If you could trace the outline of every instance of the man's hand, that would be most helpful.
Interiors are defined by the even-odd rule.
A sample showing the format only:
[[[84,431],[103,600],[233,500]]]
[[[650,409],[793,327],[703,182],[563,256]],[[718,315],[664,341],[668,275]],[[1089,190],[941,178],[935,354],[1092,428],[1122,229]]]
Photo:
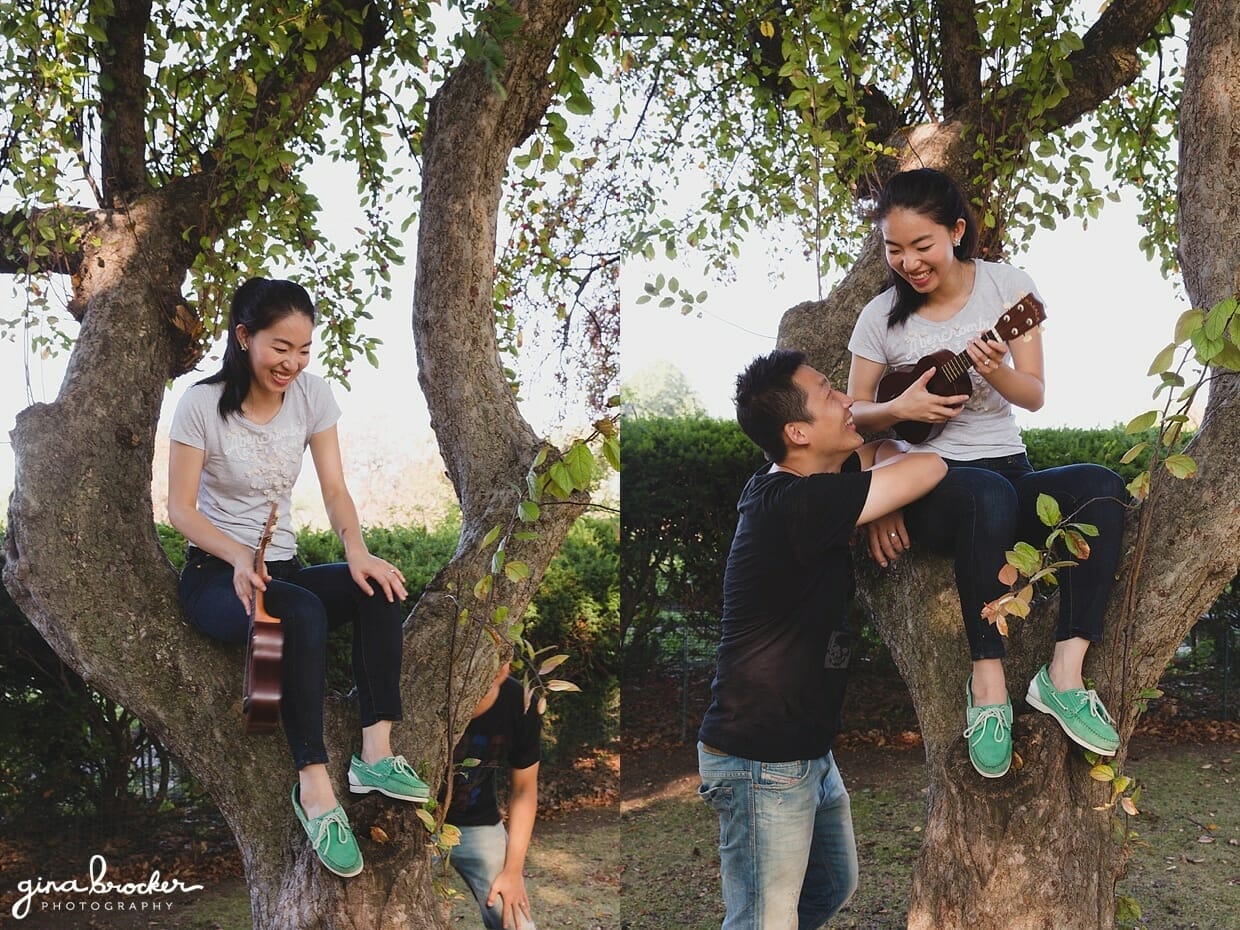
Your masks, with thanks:
[[[532,916],[521,870],[505,868],[495,879],[490,889],[486,903],[488,908],[493,907],[498,896],[502,901],[503,927],[507,930],[521,930],[527,922],[532,922]]]
[[[871,555],[880,566],[885,568],[909,548],[909,537],[904,523],[902,510],[896,510],[865,525]]]

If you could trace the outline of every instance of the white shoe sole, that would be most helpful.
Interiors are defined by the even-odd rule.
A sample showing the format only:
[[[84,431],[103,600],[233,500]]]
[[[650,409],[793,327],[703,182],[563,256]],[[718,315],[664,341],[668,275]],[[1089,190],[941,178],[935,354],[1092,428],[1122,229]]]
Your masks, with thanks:
[[[1032,683],[1026,695],[1026,701],[1037,710],[1052,717],[1064,733],[1073,741],[1084,748],[1104,756],[1114,756],[1118,749],[1103,749],[1091,744],[1071,731],[1060,719],[1056,713],[1047,705],[1042,702],[1036,693],[1035,687]]]
[[[994,774],[983,772],[974,765],[975,772],[985,778],[993,779],[1002,777],[1009,772],[1011,764],[1009,760],[1009,766],[1002,771]]]
[[[385,796],[393,799],[417,803],[423,803],[429,801],[429,792],[423,795],[405,795],[391,792],[378,786],[361,785],[356,779],[352,771],[349,771],[348,778],[350,792],[354,794],[366,794],[377,791]]]

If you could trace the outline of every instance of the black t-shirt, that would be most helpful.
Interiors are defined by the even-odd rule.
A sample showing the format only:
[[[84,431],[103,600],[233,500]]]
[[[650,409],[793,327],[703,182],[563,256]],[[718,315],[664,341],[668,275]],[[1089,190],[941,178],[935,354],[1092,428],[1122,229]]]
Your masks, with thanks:
[[[781,762],[825,756],[838,732],[851,646],[847,609],[855,587],[849,541],[869,493],[871,472],[862,470],[855,454],[846,461],[841,472],[801,477],[764,468],[749,480],[738,502],[739,520],[726,565],[721,639],[710,705],[701,724],[699,740],[730,755],[765,762]]]
[[[520,681],[510,676],[502,682],[496,701],[486,712],[471,721],[454,751],[455,779],[451,804],[446,817],[447,822],[459,826],[492,825],[501,822],[496,793],[496,773],[504,760],[514,769],[524,769],[540,761],[541,720],[534,700],[527,711],[524,706],[524,688]],[[459,764],[466,759],[480,759],[478,766],[462,769]]]

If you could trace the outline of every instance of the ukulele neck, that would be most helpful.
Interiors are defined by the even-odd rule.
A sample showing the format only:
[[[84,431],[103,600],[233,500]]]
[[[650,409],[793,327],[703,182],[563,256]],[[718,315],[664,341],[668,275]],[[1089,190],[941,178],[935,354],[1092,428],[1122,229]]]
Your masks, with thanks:
[[[949,361],[940,367],[940,375],[950,381],[954,381],[963,376],[971,369],[976,366],[966,350],[957,354]],[[1001,337],[994,327],[982,333],[980,338],[989,342],[1003,342]]]

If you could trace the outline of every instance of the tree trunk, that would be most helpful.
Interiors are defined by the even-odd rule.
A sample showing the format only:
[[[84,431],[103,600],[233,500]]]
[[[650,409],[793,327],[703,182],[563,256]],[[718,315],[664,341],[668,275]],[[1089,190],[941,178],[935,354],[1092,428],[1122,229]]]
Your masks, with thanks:
[[[964,740],[964,690],[970,664],[949,560],[915,551],[883,573],[860,555],[859,595],[872,614],[911,692],[925,741],[929,789],[926,833],[914,873],[908,925],[916,930],[1106,930],[1114,926],[1114,891],[1126,854],[1112,839],[1112,811],[1094,809],[1110,800],[1109,787],[1091,780],[1084,756],[1049,717],[1028,709],[1021,700],[1025,684],[1052,650],[1054,601],[1041,606],[1026,620],[1012,622],[1005,668],[1015,710],[1013,770],[1001,779],[984,780],[971,769]],[[1108,612],[1104,643],[1090,650],[1086,670],[1115,716],[1123,744],[1115,763],[1122,766],[1138,713],[1138,694],[1155,685],[1188,630],[1240,567],[1235,541],[1240,532],[1240,424],[1237,375],[1216,371],[1205,420],[1189,449],[1199,464],[1197,477],[1183,482],[1158,474],[1149,498],[1127,524],[1124,556]],[[1225,0],[1213,0],[1195,7],[1181,123],[1181,215],[1185,275],[1195,306],[1207,307],[1238,289],[1235,256],[1240,248],[1240,182],[1232,168],[1240,137],[1232,103],[1240,92],[1240,9]],[[871,236],[859,261],[827,300],[794,306],[781,322],[779,344],[804,349],[816,365],[841,385],[847,379],[847,340],[860,308],[885,285],[882,248]],[[903,165],[932,164],[957,176],[962,144],[957,127],[944,126],[913,141],[922,156]]]

